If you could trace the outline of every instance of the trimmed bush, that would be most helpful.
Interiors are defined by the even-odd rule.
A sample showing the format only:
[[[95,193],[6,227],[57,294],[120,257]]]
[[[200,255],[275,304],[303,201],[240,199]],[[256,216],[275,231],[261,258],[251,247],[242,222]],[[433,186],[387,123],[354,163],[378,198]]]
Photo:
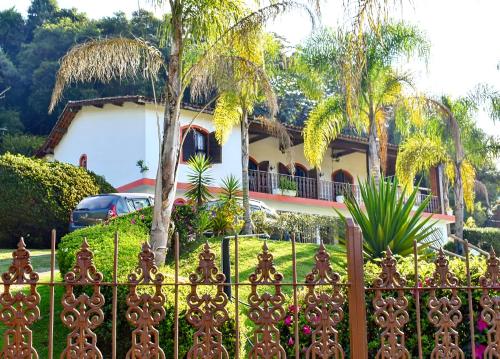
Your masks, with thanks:
[[[4,154],[0,158],[0,241],[3,246],[14,246],[20,236],[24,236],[29,248],[46,247],[50,244],[50,229],[55,228],[60,235],[67,232],[70,214],[80,200],[87,196],[108,192],[115,192],[114,188],[101,177],[84,169],[67,164],[56,162],[48,162],[44,160],[28,158],[21,155]]]
[[[94,255],[94,263],[98,271],[103,274],[103,281],[112,281],[113,275],[113,262],[114,236],[115,232],[119,231],[118,264],[118,281],[123,282],[127,281],[128,274],[134,271],[138,264],[138,257],[143,241],[148,241],[152,217],[152,208],[147,208],[140,211],[124,216],[113,219],[107,223],[81,229],[68,234],[62,238],[58,248],[57,257],[62,277],[72,269],[75,263],[76,254],[80,248],[84,239],[86,239]],[[128,286],[118,286],[117,336],[119,341],[117,357],[124,358],[131,344],[131,335],[132,329],[125,316],[127,310],[126,299],[128,292]],[[173,353],[174,323],[174,288],[165,286],[163,290],[166,297],[166,317],[160,324],[160,344],[168,358]],[[188,286],[180,286],[179,327],[181,339],[179,343],[179,357],[184,358],[192,344],[195,330],[185,319],[187,308],[186,298],[190,290]],[[105,357],[111,357],[111,320],[106,320],[105,324],[96,329],[99,347]],[[224,345],[228,349],[230,357],[234,357],[234,319],[229,319],[222,328]],[[112,292],[111,287],[100,287],[105,299],[105,304],[103,310],[106,318],[112,318]],[[172,268],[166,266],[159,269],[165,276],[165,282],[174,282],[174,274]],[[230,318],[234,318],[231,305],[227,306]],[[153,289],[141,286],[138,291]]]
[[[500,228],[488,227],[482,228],[464,228],[464,238],[468,240],[471,243],[489,252],[492,246],[498,255],[500,252]]]

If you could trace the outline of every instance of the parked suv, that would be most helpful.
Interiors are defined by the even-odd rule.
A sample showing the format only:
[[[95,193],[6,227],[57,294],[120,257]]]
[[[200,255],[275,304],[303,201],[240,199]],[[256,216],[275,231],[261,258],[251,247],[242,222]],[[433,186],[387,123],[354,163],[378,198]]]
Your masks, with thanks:
[[[80,228],[97,224],[111,218],[127,214],[146,207],[152,206],[154,203],[153,195],[145,193],[113,193],[111,194],[102,194],[84,198],[77,206],[75,210],[71,213],[69,231],[73,231]]]

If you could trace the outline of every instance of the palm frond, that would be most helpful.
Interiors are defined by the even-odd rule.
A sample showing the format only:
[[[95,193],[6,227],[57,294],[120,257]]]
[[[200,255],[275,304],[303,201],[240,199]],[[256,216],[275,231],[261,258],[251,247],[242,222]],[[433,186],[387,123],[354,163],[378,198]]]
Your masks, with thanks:
[[[269,112],[272,118],[278,111],[278,102],[271,83],[262,65],[257,64],[250,60],[242,56],[234,55],[216,55],[215,53],[213,57],[207,57],[201,62],[194,66],[190,74],[191,78],[191,95],[193,99],[203,98],[215,89],[219,89],[219,92],[241,92],[241,88],[257,87],[262,93]],[[258,96],[255,93],[254,97]]]
[[[159,50],[155,47],[140,39],[115,38],[92,40],[82,44],[74,46],[61,60],[61,64],[57,74],[54,88],[48,112],[52,112],[55,106],[60,99],[65,87],[72,83],[99,81],[105,83],[115,80],[119,80],[136,77],[140,75],[148,79],[155,79],[165,62]]]
[[[242,109],[237,97],[234,93],[222,93],[217,100],[213,117],[214,126],[216,130],[215,133],[217,141],[221,144],[224,144],[227,140],[233,127],[241,122]]]
[[[315,167],[320,168],[325,153],[331,141],[335,139],[341,132],[347,121],[343,109],[343,103],[340,96],[331,96],[326,99],[318,103],[315,108],[311,111],[307,120],[303,131],[304,141],[304,154],[309,163]]]
[[[446,150],[438,137],[431,137],[421,133],[416,133],[405,140],[400,146],[396,164],[396,174],[401,184],[408,188],[408,190],[412,190],[415,176],[420,171],[427,170],[441,163],[446,163],[450,160]]]

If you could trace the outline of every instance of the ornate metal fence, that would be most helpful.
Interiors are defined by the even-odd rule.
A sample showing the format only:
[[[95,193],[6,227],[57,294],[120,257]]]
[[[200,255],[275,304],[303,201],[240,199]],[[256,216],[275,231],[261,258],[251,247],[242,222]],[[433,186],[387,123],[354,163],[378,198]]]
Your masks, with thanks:
[[[230,318],[229,307],[234,306],[234,318],[235,358],[243,354],[240,315],[246,315],[251,323],[251,345],[246,352],[248,358],[287,358],[279,327],[285,318],[288,304],[293,304],[292,337],[288,345],[293,347],[293,358],[368,358],[368,332],[375,332],[378,339],[377,358],[411,358],[406,341],[416,338],[419,358],[477,358],[500,358],[500,261],[493,251],[489,256],[485,271],[476,283],[472,283],[469,267],[469,252],[465,255],[466,283],[461,283],[449,267],[447,259],[441,250],[436,256],[434,273],[427,286],[420,286],[417,247],[413,246],[415,286],[409,286],[407,279],[399,273],[396,260],[389,249],[380,264],[380,274],[370,287],[364,285],[362,238],[359,229],[350,223],[347,228],[347,281],[333,270],[328,252],[323,244],[319,245],[309,273],[303,278],[297,278],[296,241],[291,241],[292,278],[285,278],[276,268],[266,242],[256,260],[256,266],[247,281],[240,281],[238,238],[234,239],[234,283],[228,284],[216,264],[218,260],[207,242],[199,256],[199,263],[188,279],[181,280],[179,276],[179,244],[177,238],[175,248],[175,282],[169,282],[154,264],[154,254],[147,243],[138,255],[138,265],[125,282],[117,282],[117,236],[115,246],[112,282],[104,282],[102,275],[93,263],[93,254],[87,242],[83,242],[77,254],[73,270],[65,274],[63,282],[54,282],[55,258],[55,233],[52,234],[51,273],[49,282],[42,283],[30,262],[30,255],[22,239],[13,254],[12,266],[2,276],[3,290],[0,296],[0,320],[5,327],[0,358],[38,358],[37,349],[33,345],[32,325],[40,318],[40,296],[37,289],[41,285],[49,285],[50,295],[48,357],[53,358],[53,332],[55,317],[54,286],[64,286],[60,319],[68,329],[65,348],[60,358],[103,358],[95,331],[107,321],[112,321],[112,358],[116,358],[118,340],[116,334],[118,287],[128,288],[125,317],[131,327],[131,343],[126,358],[179,358],[179,299],[187,302],[186,320],[194,329],[192,344],[186,358],[229,358],[230,354],[224,345],[221,328]],[[166,291],[175,291],[174,345],[172,353],[165,353],[161,347],[159,327],[165,316]],[[483,321],[487,331],[487,345],[483,353],[475,353],[474,317]],[[425,320],[434,326],[434,344],[432,352],[425,357],[422,347],[422,326]],[[470,352],[465,352],[459,345],[459,325],[466,315],[469,319]],[[108,319],[104,314],[105,298],[100,290],[108,285],[112,287],[112,314]],[[309,339],[307,346],[300,346],[299,306],[307,324]],[[416,312],[416,334],[405,331],[409,321],[409,297]],[[342,325],[349,328],[348,345],[339,340]],[[479,313],[473,311],[473,292],[480,292]],[[251,286],[248,298],[239,298],[241,286]],[[188,286],[190,290],[186,298],[179,298],[179,286]],[[235,297],[229,299],[224,290],[225,285],[233,285]],[[374,318],[374,328],[367,328],[367,313]],[[291,302],[287,303],[284,287],[291,288]],[[466,294],[468,303],[462,303],[459,293]],[[299,299],[298,290],[304,288],[305,295]],[[369,292],[373,298],[371,303],[366,301]],[[428,298],[425,302],[420,298],[424,292]],[[138,290],[144,286],[150,287],[149,291]],[[86,291],[74,289],[86,286]],[[239,306],[246,299],[244,308]]]

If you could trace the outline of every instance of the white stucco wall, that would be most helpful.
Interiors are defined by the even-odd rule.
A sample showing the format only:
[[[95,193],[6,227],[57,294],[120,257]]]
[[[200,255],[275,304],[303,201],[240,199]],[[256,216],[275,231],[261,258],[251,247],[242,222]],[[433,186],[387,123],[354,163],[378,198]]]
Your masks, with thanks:
[[[213,164],[211,172],[212,176],[215,180],[214,185],[217,186],[221,179],[231,174],[241,180],[241,153],[240,149],[241,143],[240,129],[236,126],[232,130],[227,142],[222,145],[222,163],[218,164]],[[155,178],[158,164],[158,158],[159,148],[157,130],[158,132],[157,117],[154,105],[147,104],[146,107],[146,133],[147,133],[145,145],[145,160],[149,168],[146,178]],[[211,115],[207,114],[199,114],[195,111],[181,110],[180,121],[181,127],[189,125],[193,120],[192,124],[201,127],[210,133],[215,130]],[[181,162],[178,169],[178,182],[187,183],[188,166]],[[159,107],[160,128],[162,132],[163,111],[163,107]],[[194,116],[198,117],[193,121]]]
[[[272,171],[277,173],[278,169],[278,163],[280,162],[286,165],[291,161],[302,165],[310,171],[312,168],[307,161],[304,155],[304,148],[302,143],[291,148],[291,156],[283,153],[279,149],[279,144],[276,138],[269,137],[267,138],[250,144],[250,155],[258,162],[265,161],[269,161],[274,170]],[[341,157],[338,161],[334,161],[331,157],[331,149],[326,151],[324,160],[322,163],[320,171],[323,175],[321,178],[322,180],[331,181],[331,175],[336,171],[340,169],[347,171],[352,175],[355,182],[358,177],[360,181],[367,179],[366,153],[357,152]]]
[[[81,154],[87,154],[87,169],[105,177],[113,186],[118,187],[136,180],[141,177],[139,170],[136,165],[137,161],[145,157],[144,140],[146,136],[144,123],[145,113],[145,107],[134,103],[126,103],[121,106],[107,104],[102,108],[90,106],[84,106],[76,115],[60,142],[54,149],[54,160],[78,165]]]

